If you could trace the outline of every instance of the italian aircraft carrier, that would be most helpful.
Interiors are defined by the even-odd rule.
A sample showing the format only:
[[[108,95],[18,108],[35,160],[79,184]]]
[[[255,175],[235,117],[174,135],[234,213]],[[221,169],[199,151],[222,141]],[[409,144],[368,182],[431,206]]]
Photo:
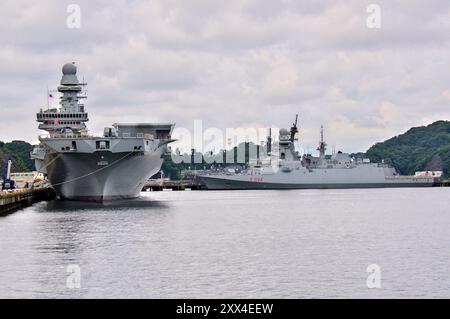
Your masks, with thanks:
[[[166,151],[168,143],[172,142],[171,135],[174,125],[169,123],[139,123],[135,124],[117,123],[104,129],[104,134],[99,136],[91,135],[87,129],[88,114],[82,102],[86,97],[83,87],[87,84],[79,82],[76,74],[78,69],[73,62],[63,65],[62,71],[63,75],[58,90],[61,94],[60,101],[60,108],[48,108],[37,113],[37,121],[41,130],[45,130],[49,133],[39,137],[40,144],[35,147],[31,153],[31,157],[35,160],[37,170],[47,175],[48,180],[56,191],[59,198],[75,200],[102,201],[138,197],[146,181],[160,170],[163,160],[162,156]]]
[[[387,187],[425,187],[432,186],[440,177],[443,172],[426,172],[412,176],[405,176],[399,175],[394,167],[384,163],[371,163],[369,159],[363,158],[352,158],[350,154],[339,152],[326,156],[326,144],[323,138],[323,127],[321,131],[321,139],[318,146],[319,156],[315,157],[310,154],[300,155],[295,149],[294,141],[298,132],[297,117],[290,130],[280,129],[278,144],[265,162],[259,161],[250,164],[248,169],[238,172],[228,172],[205,174],[199,176],[207,188],[215,190],[222,189],[315,189],[338,188],[364,188]],[[268,142],[268,150],[272,148]]]

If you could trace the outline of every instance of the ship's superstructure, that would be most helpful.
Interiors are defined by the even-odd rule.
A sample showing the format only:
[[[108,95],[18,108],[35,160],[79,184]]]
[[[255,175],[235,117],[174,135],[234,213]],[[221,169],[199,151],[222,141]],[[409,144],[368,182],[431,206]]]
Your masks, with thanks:
[[[88,121],[88,114],[85,110],[81,100],[86,98],[82,89],[87,83],[79,83],[76,73],[77,70],[75,64],[65,64],[62,69],[63,75],[58,90],[61,94],[60,103],[61,107],[60,109],[54,108],[46,110],[41,109],[37,116],[38,128],[49,132],[50,136],[62,134],[72,134],[79,135],[87,132],[86,122]]]
[[[62,70],[63,74],[58,91],[61,95],[59,109],[55,108],[40,111],[37,115],[39,129],[46,130],[48,134],[39,138],[40,144],[35,147],[31,153],[31,157],[35,160],[37,170],[47,175],[49,181],[55,189],[60,198],[101,201],[106,200],[137,197],[148,178],[155,174],[159,171],[163,161],[162,156],[171,140],[171,135],[174,125],[169,123],[149,123],[127,124],[116,123],[109,127],[105,128],[103,136],[90,135],[85,123],[89,120],[82,100],[87,97],[83,92],[84,83],[80,83],[76,75],[77,69],[74,63],[69,63],[64,65]]]
[[[270,160],[262,166],[260,160],[256,165],[251,163],[248,169],[234,174],[229,172],[225,173],[215,173],[199,176],[208,189],[296,189],[319,188],[361,188],[384,187],[419,187],[432,186],[440,176],[439,172],[431,172],[425,175],[405,176],[399,175],[393,167],[384,163],[373,163],[367,158],[353,158],[347,153],[337,152],[330,155],[326,154],[326,145],[324,138],[323,125],[321,129],[321,136],[318,148],[319,156],[313,156],[309,154],[300,155],[295,149],[296,133],[298,132],[297,117],[290,130],[280,129],[279,133],[278,152],[270,151]],[[272,148],[271,142],[267,144]]]

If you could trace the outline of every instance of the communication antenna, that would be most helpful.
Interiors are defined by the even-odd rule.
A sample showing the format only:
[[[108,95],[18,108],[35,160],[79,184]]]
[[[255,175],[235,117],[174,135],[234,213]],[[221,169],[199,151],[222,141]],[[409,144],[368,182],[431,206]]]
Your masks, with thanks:
[[[323,125],[321,125],[321,137],[318,148],[316,149],[320,152],[320,156],[324,156],[325,155],[326,147],[327,144],[324,142]]]
[[[298,114],[296,114],[295,123],[294,121],[292,128],[291,126],[290,137],[290,141],[293,142],[294,142],[295,138],[295,134],[298,133],[297,122],[298,124]]]

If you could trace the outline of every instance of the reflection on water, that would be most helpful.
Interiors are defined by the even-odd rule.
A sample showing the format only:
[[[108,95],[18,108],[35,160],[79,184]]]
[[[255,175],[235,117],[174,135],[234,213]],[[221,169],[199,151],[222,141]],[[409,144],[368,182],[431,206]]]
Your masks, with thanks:
[[[96,202],[75,201],[63,200],[58,200],[47,202],[43,205],[39,206],[41,212],[70,212],[86,210],[87,211],[110,211],[137,210],[157,208],[162,209],[167,206],[164,202],[148,200],[148,198],[142,197],[135,199],[127,199],[114,201],[102,202],[104,203]]]
[[[232,297],[279,298],[323,297],[450,297],[450,252],[448,248],[450,219],[448,188],[426,189],[321,190],[269,191],[164,192],[144,193],[141,199],[99,203],[64,201],[42,202],[0,219],[0,297],[41,297],[82,298],[115,297],[123,298]],[[367,289],[367,265],[378,264],[382,273],[382,289]],[[71,264],[80,268],[81,288],[71,289],[67,284]]]

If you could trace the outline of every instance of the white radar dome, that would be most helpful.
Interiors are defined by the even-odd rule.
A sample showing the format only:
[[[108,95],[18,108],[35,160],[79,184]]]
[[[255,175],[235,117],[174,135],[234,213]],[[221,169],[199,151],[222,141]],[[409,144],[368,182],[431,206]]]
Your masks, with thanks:
[[[67,63],[63,66],[62,71],[62,73],[65,75],[75,75],[77,71],[77,69],[74,63]]]

